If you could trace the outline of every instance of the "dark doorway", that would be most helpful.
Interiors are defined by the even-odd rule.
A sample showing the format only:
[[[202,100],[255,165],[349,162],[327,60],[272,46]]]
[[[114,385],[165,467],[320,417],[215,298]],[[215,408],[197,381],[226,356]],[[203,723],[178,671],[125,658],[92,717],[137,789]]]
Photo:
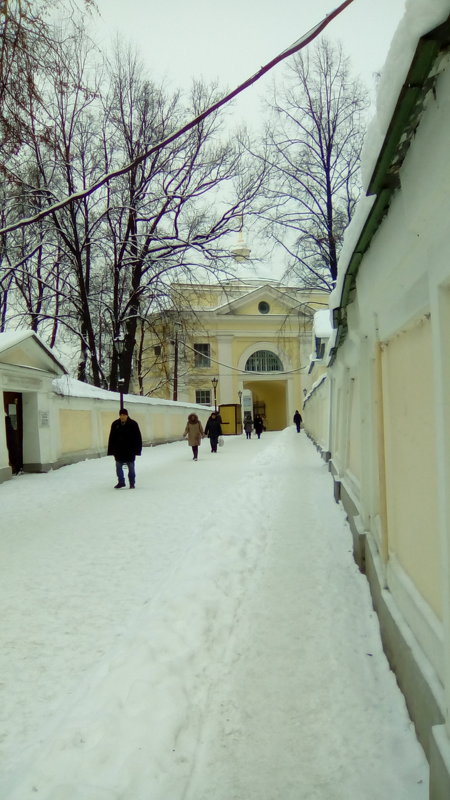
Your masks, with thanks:
[[[9,463],[14,474],[19,474],[23,468],[23,426],[22,403],[22,394],[15,392],[3,392],[5,419],[6,436],[9,458]]]

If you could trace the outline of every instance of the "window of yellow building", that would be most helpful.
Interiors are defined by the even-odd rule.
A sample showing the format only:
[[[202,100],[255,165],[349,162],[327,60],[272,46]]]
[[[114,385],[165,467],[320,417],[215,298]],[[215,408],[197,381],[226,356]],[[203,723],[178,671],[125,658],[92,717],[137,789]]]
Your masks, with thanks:
[[[198,404],[211,405],[211,391],[202,389],[195,391],[195,402]]]
[[[211,363],[211,359],[210,344],[206,343],[194,343],[194,348],[195,354],[194,359],[195,367],[209,367]]]
[[[252,354],[247,361],[245,367],[245,371],[256,372],[263,372],[282,371],[283,367],[282,362],[276,354],[266,350],[261,350]]]

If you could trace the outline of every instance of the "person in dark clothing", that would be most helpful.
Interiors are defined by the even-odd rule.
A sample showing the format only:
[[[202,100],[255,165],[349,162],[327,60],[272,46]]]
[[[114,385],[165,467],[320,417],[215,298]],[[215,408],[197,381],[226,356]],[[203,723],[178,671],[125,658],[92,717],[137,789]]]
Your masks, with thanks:
[[[251,435],[253,428],[253,422],[251,416],[247,414],[244,419],[244,429],[246,436],[247,439],[251,439]]]
[[[217,453],[218,439],[222,435],[221,418],[216,412],[212,412],[206,424],[205,429],[205,435],[209,437],[210,441],[211,451],[213,453]]]
[[[260,415],[256,415],[254,419],[254,426],[255,432],[257,435],[258,439],[260,439],[262,431],[264,430],[264,423],[262,418]]]
[[[293,420],[296,426],[297,432],[300,432],[302,419],[300,412],[296,410],[294,415]]]
[[[125,408],[121,408],[119,412],[119,419],[114,421],[111,426],[108,444],[108,455],[113,455],[115,459],[118,482],[114,488],[119,489],[125,487],[125,481],[123,469],[125,464],[128,469],[129,489],[135,489],[135,460],[136,456],[141,455],[142,447],[142,438],[138,423],[129,417],[128,412]]]
[[[11,418],[8,414],[5,414],[5,425],[7,446],[10,466],[14,475],[19,475],[22,471],[22,465],[16,439],[16,433],[13,426]]]

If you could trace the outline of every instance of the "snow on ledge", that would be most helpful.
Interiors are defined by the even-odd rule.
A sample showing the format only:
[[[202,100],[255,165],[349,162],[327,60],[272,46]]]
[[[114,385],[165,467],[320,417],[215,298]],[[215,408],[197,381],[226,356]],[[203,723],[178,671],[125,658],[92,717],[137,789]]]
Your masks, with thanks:
[[[405,12],[393,37],[382,71],[376,99],[376,112],[368,127],[362,152],[361,167],[363,188],[367,191],[397,103],[400,92],[404,83],[420,38],[444,22],[450,14],[450,0],[406,0]],[[341,303],[343,284],[348,267],[360,235],[375,200],[375,196],[363,195],[359,200],[353,217],[345,233],[344,242],[339,261],[336,285],[328,300],[331,309],[339,307]]]
[[[376,195],[368,196],[364,195],[359,200],[353,217],[345,232],[342,250],[339,258],[338,273],[335,287],[331,293],[329,299],[329,304],[331,310],[340,306],[344,281],[351,258],[353,254],[362,230],[368,218],[376,199]]]
[[[322,309],[314,313],[313,327],[314,335],[318,338],[329,338],[331,335],[333,329],[330,309]]]
[[[67,397],[80,397],[102,400],[113,400],[118,403],[120,399],[119,392],[102,389],[72,378],[68,376],[63,376],[52,381],[52,385],[55,393]],[[179,407],[180,406],[198,409],[200,405],[182,401],[176,401],[153,397],[130,394],[125,394],[123,397],[124,404],[128,404],[163,405]],[[209,409],[209,405],[204,407]]]
[[[325,373],[321,376],[314,382],[309,390],[305,396],[303,402],[303,406],[318,388],[320,386],[328,379],[328,375],[329,374]]]
[[[376,99],[376,112],[367,130],[362,155],[362,172],[363,186],[367,189],[396,106],[399,94],[404,83],[420,38],[444,22],[450,14],[450,0],[407,0],[404,15],[393,37],[382,71]]]

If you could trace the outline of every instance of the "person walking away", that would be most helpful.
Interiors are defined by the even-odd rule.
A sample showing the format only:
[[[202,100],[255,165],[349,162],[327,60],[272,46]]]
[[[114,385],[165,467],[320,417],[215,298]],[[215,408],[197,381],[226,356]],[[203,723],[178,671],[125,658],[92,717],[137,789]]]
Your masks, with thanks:
[[[126,464],[128,471],[128,477],[130,490],[135,488],[135,460],[136,456],[141,455],[142,447],[142,438],[138,423],[129,417],[127,409],[121,408],[119,412],[119,419],[114,421],[111,426],[109,437],[107,454],[114,456],[118,481],[114,488],[119,489],[125,487],[125,481],[123,469]]]
[[[254,426],[255,432],[257,435],[258,439],[260,439],[262,431],[264,430],[264,425],[262,417],[258,414],[254,419]]]
[[[184,432],[184,438],[187,438],[189,447],[191,446],[193,454],[193,460],[198,461],[198,448],[204,435],[203,427],[196,413],[189,414],[187,423]]]
[[[205,429],[205,435],[209,437],[211,449],[211,453],[217,453],[218,439],[222,435],[221,418],[216,412],[212,412],[206,424]]]
[[[244,420],[244,430],[246,434],[246,439],[251,439],[251,435],[253,428],[253,423],[250,415],[247,415]]]
[[[296,426],[297,432],[300,432],[302,419],[300,412],[296,410],[294,415],[293,420]]]

